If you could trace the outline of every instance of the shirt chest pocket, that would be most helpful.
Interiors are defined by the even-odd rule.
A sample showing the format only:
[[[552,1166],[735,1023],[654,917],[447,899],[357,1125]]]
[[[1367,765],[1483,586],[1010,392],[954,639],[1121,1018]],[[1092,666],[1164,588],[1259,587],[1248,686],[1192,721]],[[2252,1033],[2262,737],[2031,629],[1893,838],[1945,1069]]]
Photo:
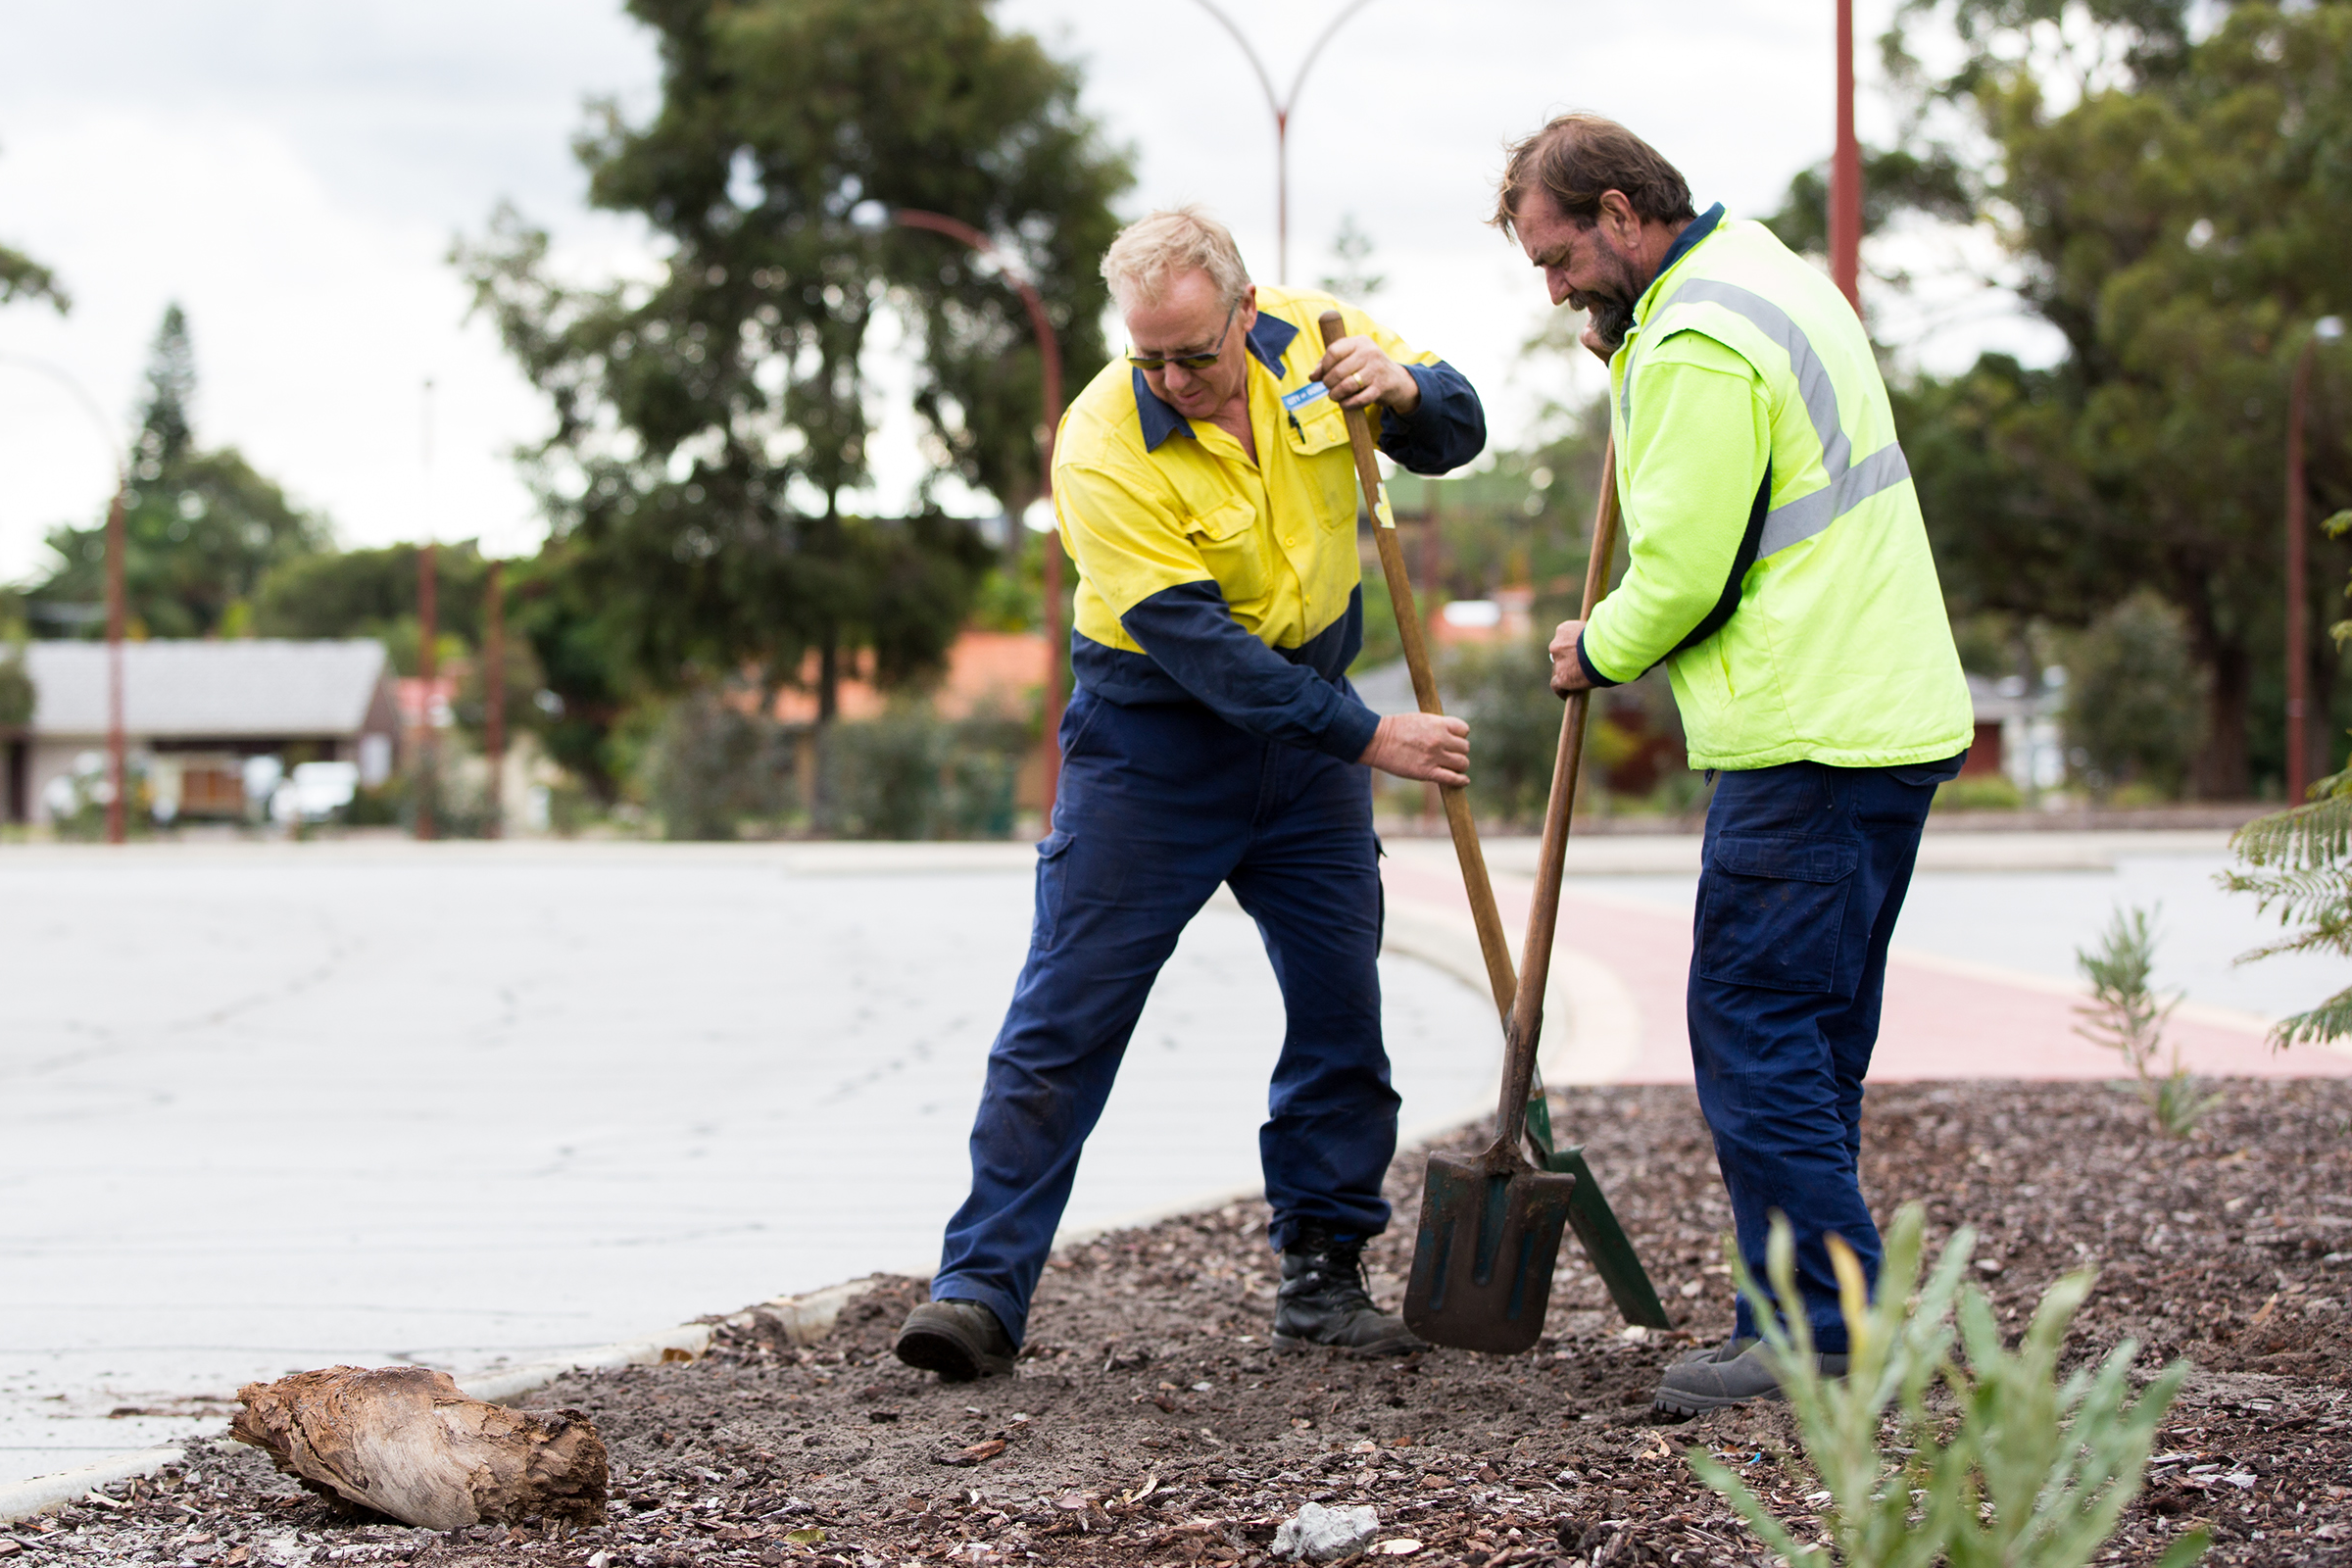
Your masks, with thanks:
[[[1293,451],[1302,456],[1312,456],[1348,446],[1348,440],[1345,414],[1336,401],[1325,396],[1290,412],[1289,442]]]
[[[1330,399],[1322,399],[1295,413],[1295,423],[1289,432],[1289,445],[1312,497],[1313,510],[1326,532],[1346,528],[1352,533],[1361,498],[1344,412]]]
[[[1258,599],[1268,591],[1268,569],[1255,508],[1246,500],[1232,499],[1185,516],[1183,525],[1188,541],[1198,552],[1230,606]]]

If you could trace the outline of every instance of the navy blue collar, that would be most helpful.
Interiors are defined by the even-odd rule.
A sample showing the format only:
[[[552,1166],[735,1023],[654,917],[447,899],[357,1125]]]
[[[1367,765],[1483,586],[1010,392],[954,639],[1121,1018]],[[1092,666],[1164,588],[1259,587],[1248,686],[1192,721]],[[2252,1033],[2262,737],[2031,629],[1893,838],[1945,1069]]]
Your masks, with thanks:
[[[1650,283],[1668,272],[1692,249],[1713,231],[1725,216],[1725,205],[1718,202],[1685,227],[1663,259]]]
[[[1141,429],[1148,451],[1154,451],[1173,433],[1195,436],[1192,426],[1175,409],[1152,392],[1142,369],[1130,370]],[[1249,351],[1279,380],[1283,374],[1283,356],[1300,328],[1262,310],[1245,338]]]

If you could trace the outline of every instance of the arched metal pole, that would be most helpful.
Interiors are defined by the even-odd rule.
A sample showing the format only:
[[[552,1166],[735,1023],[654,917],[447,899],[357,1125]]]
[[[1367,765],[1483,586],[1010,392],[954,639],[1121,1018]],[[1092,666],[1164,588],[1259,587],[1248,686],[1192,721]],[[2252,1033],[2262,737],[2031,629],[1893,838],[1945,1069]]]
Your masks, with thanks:
[[[124,575],[124,511],[128,477],[126,453],[98,404],[72,375],[49,362],[14,354],[0,354],[0,363],[18,366],[47,376],[65,388],[89,416],[115,461],[117,479],[106,525],[106,571],[108,664],[108,738],[110,796],[107,805],[108,843],[121,846],[126,839],[126,743],[124,708],[123,641],[126,617]]]
[[[1001,272],[1021,298],[1038,341],[1042,365],[1044,428],[1040,444],[1042,494],[1050,500],[1053,492],[1053,452],[1062,409],[1062,368],[1057,340],[1042,299],[1035,287],[1005,264],[1005,257],[984,232],[959,220],[924,210],[892,209],[895,223],[943,234],[997,262]],[[1060,603],[1062,553],[1057,530],[1049,530],[1040,545],[1044,553],[1044,611],[1047,651],[1044,724],[1041,758],[1043,766],[1042,800],[1045,825],[1051,831],[1060,761],[1057,734],[1062,706]],[[1020,527],[1019,519],[1007,518],[1012,527]]]
[[[1350,0],[1309,46],[1292,81],[1288,95],[1278,98],[1271,78],[1256,52],[1232,19],[1211,0],[1196,0],[1234,39],[1242,49],[1260,85],[1275,122],[1277,149],[1277,220],[1278,249],[1277,283],[1288,284],[1287,127],[1310,67],[1343,24],[1371,1]]]

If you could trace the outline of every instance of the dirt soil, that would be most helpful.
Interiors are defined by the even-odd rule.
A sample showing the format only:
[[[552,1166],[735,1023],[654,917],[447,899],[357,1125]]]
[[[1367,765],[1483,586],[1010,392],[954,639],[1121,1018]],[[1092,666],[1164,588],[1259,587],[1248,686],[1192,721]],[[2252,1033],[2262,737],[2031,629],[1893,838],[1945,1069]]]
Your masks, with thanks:
[[[1686,1466],[1690,1445],[1723,1455],[1807,1539],[1815,1494],[1783,1409],[1763,1404],[1668,1427],[1651,1422],[1648,1394],[1664,1360],[1728,1334],[1732,1304],[1718,1239],[1728,1220],[1705,1133],[1687,1088],[1617,1088],[1555,1095],[1555,1125],[1586,1138],[1592,1164],[1678,1321],[1671,1333],[1627,1332],[1573,1248],[1564,1252],[1544,1342],[1524,1358],[1438,1350],[1377,1362],[1273,1352],[1265,1340],[1276,1274],[1259,1204],[1237,1204],[1105,1237],[1056,1257],[1043,1283],[1018,1376],[954,1387],[899,1365],[888,1344],[918,1284],[886,1281],[815,1348],[795,1349],[770,1331],[729,1332],[696,1364],[571,1376],[528,1401],[589,1412],[612,1449],[615,1478],[610,1523],[579,1532],[483,1527],[445,1536],[342,1515],[225,1441],[191,1453],[190,1467],[0,1533],[3,1568],[30,1562],[533,1564],[665,1568],[692,1563],[1261,1563],[1281,1522],[1308,1501],[1378,1509],[1380,1550],[1421,1564],[1717,1564],[1771,1560]],[[2168,1419],[2149,1480],[2105,1561],[2152,1562],[2181,1530],[2209,1526],[2217,1564],[2352,1562],[2352,1082],[2228,1083],[2226,1102],[2186,1145],[2164,1142],[2129,1093],[2108,1085],[1894,1085],[1871,1093],[1865,1186],[1884,1216],[1908,1198],[1928,1203],[1934,1250],[1958,1223],[1979,1227],[1978,1280],[2020,1329],[2048,1282],[2083,1262],[2101,1270],[2072,1345],[2081,1361],[2134,1336],[2145,1371],[2182,1355],[2197,1369]],[[1407,1263],[1422,1159],[1405,1155],[1391,1176],[1400,1223],[1371,1250],[1376,1294],[1394,1303]]]

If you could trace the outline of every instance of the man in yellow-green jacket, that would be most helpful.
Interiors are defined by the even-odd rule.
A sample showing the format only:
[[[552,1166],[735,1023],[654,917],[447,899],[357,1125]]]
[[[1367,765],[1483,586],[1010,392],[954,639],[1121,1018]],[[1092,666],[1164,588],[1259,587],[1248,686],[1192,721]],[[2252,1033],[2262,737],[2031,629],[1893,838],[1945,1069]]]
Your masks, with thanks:
[[[1612,427],[1628,560],[1624,578],[1586,622],[1564,622],[1550,644],[1555,693],[1619,684],[1664,664],[1690,738],[1690,764],[1718,780],[1706,822],[1687,1010],[1695,1075],[1748,1270],[1762,1280],[1770,1214],[1785,1213],[1796,1235],[1798,1284],[1825,1371],[1842,1372],[1846,1341],[1827,1237],[1841,1237],[1875,1282],[1881,1245],[1856,1178],[1863,1081],[1877,1034],[1887,951],[1935,787],[1957,773],[1973,733],[1972,714],[1917,501],[1868,337],[1844,297],[1760,224],[1694,211],[1684,176],[1637,135],[1598,116],[1563,115],[1511,150],[1494,218],[1544,272],[1552,302],[1590,312],[1583,342],[1609,365]],[[1660,1411],[1686,1416],[1778,1392],[1756,1346],[1755,1302],[1740,1300],[1733,1339],[1669,1367],[1655,1397]]]

